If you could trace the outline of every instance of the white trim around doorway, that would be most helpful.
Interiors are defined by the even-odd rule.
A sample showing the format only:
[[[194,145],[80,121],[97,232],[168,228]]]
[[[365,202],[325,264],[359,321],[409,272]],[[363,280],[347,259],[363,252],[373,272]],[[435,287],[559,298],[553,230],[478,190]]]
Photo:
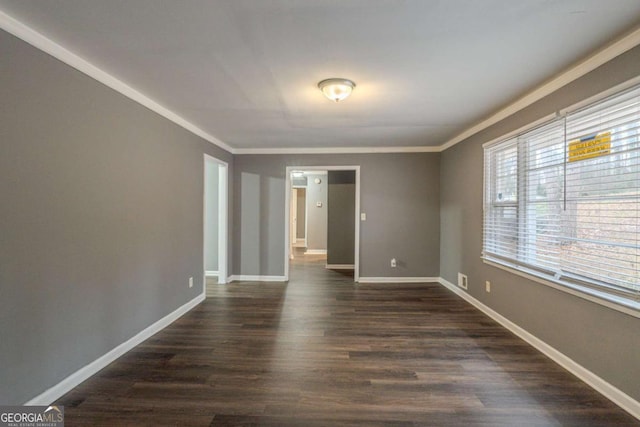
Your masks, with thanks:
[[[227,283],[228,247],[228,163],[204,153],[203,174],[204,185],[203,188],[203,294],[206,295],[206,278],[211,272],[205,271],[206,261],[206,191],[207,187],[206,176],[206,166],[208,162],[218,163],[218,169],[218,268],[217,275],[219,284]]]
[[[292,185],[291,182],[291,172],[296,170],[311,171],[347,171],[351,170],[355,171],[356,178],[355,205],[355,225],[354,266],[354,281],[358,283],[359,279],[360,251],[360,165],[342,166],[308,166],[300,165],[298,166],[287,166],[285,172],[285,228],[284,267],[284,280],[289,281],[290,259],[290,244],[289,240],[290,236],[289,226],[290,216],[290,197]]]

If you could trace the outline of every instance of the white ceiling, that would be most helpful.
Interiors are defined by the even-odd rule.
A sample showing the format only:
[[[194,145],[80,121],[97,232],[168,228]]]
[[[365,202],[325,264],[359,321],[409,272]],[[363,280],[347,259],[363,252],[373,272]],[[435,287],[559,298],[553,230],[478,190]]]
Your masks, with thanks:
[[[267,148],[439,146],[640,23],[640,1],[636,0],[253,0],[107,0],[0,0],[1,10],[136,89],[219,140],[236,149]],[[351,97],[338,105],[327,100],[316,87],[318,81],[334,76],[352,79],[358,84]]]

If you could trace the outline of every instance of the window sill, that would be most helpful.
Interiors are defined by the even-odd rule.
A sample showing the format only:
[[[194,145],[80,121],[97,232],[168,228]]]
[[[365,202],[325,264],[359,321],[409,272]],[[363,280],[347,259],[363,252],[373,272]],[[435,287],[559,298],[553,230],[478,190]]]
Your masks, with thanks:
[[[509,263],[486,257],[481,257],[484,263],[520,276],[536,282],[609,308],[640,319],[640,302],[627,299],[576,284],[552,279],[540,273]]]

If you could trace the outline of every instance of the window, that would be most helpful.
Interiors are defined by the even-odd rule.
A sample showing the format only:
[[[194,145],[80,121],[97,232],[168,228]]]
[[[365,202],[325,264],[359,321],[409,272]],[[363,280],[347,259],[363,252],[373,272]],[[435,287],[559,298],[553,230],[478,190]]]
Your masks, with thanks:
[[[517,136],[485,146],[484,242],[483,256],[486,260],[525,272],[554,283],[637,308],[640,294],[640,86],[553,120]]]

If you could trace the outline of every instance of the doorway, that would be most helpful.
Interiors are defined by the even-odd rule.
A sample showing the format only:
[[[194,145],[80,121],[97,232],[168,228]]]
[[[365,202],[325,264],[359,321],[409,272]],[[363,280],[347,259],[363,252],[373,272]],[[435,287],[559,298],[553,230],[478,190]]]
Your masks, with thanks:
[[[306,181],[303,186],[299,179],[297,183],[294,175],[293,179],[291,192],[290,215],[290,240],[291,245],[290,254],[290,258],[294,259],[294,252],[293,248],[307,248],[307,208],[306,204],[307,200]]]
[[[353,203],[351,207],[353,220],[351,230],[353,238],[353,265],[354,281],[358,282],[359,276],[360,214],[360,166],[299,166],[297,167],[286,167],[285,198],[285,244],[284,253],[285,269],[284,274],[285,280],[289,280],[291,261],[295,253],[300,253],[300,240],[298,236],[300,217],[300,207],[298,206],[300,185],[296,185],[297,178],[293,176],[294,171],[299,178],[301,172],[307,177],[306,182],[320,185],[324,181],[328,184],[327,173],[339,171],[352,171],[355,176],[355,191]],[[321,208],[326,205],[326,200],[319,197],[314,198],[311,189],[305,188],[306,204],[305,220],[304,253],[308,255],[316,255],[327,254],[326,243],[327,231],[324,235],[325,243],[323,250],[321,244],[316,249],[309,229],[311,221],[310,211],[316,208]],[[338,268],[347,266],[337,265]],[[325,209],[325,222],[327,221]],[[294,232],[296,241],[294,242]],[[296,212],[292,211],[295,207]]]
[[[219,284],[227,283],[228,226],[228,163],[206,154],[204,158],[203,233],[203,255],[204,275],[203,282],[204,286],[203,291],[206,296],[206,285],[214,280]]]

